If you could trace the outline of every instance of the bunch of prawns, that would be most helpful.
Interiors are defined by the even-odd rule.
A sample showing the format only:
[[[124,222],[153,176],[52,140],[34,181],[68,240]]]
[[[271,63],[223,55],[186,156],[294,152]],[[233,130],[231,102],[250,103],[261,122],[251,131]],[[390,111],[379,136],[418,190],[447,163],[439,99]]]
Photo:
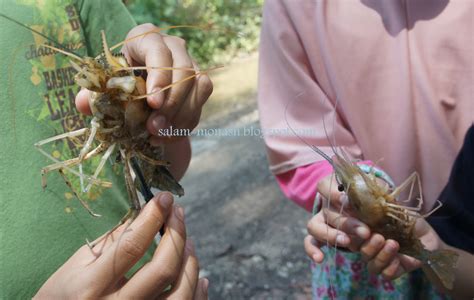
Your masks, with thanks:
[[[124,162],[124,176],[130,207],[127,213],[122,219],[112,230],[129,220],[133,220],[138,214],[141,208],[136,186],[139,186],[146,200],[151,199],[150,186],[171,192],[181,197],[184,193],[183,189],[168,170],[169,162],[163,161],[163,147],[152,146],[149,142],[150,135],[146,128],[146,122],[152,110],[146,103],[146,97],[152,94],[145,94],[145,80],[140,76],[136,76],[137,70],[145,70],[154,69],[191,71],[192,75],[164,87],[158,92],[163,92],[180,83],[207,72],[203,71],[197,72],[191,68],[151,67],[131,67],[123,55],[111,53],[113,50],[134,39],[153,33],[157,33],[163,30],[181,26],[173,26],[163,29],[159,28],[130,38],[110,48],[107,44],[105,33],[101,32],[103,51],[98,57],[81,57],[65,50],[48,45],[43,45],[67,56],[71,59],[70,63],[77,72],[74,79],[78,85],[93,92],[88,102],[93,116],[89,127],[61,134],[35,143],[35,147],[45,156],[55,162],[41,169],[42,186],[46,188],[46,175],[53,171],[58,171],[81,204],[92,216],[98,217],[74,189],[71,183],[64,174],[64,170],[79,177],[82,191],[87,193],[93,185],[110,187],[111,183],[98,178],[107,161],[116,152],[118,161]],[[58,140],[83,137],[85,142],[77,157],[63,161],[58,160],[43,149],[44,145]],[[84,174],[82,166],[83,162],[99,155],[103,155],[93,175]],[[136,182],[133,175],[135,173]]]

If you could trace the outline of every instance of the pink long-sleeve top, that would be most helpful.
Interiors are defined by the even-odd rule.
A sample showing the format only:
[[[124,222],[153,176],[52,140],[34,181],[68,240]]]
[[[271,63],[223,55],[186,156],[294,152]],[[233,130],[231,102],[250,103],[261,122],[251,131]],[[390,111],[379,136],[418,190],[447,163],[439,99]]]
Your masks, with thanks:
[[[376,0],[269,0],[265,3],[261,36],[259,82],[259,110],[262,129],[277,132],[290,126],[298,132],[309,133],[303,138],[309,143],[317,146],[329,155],[333,155],[329,141],[344,148],[353,158],[376,161],[399,184],[416,170],[421,176],[424,199],[423,211],[431,209],[448,178],[450,169],[468,128],[474,120],[473,70],[474,66],[474,1],[454,0],[409,0],[380,1]],[[307,209],[312,206],[317,182],[327,170],[327,164],[314,164],[322,159],[295,135],[272,134],[264,136],[271,170],[275,174],[285,194]]]

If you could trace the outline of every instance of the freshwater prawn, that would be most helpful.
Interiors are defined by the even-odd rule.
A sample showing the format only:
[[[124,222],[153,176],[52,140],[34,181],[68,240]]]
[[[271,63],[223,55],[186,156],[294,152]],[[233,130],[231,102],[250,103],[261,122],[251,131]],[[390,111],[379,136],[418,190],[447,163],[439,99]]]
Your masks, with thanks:
[[[43,189],[46,185],[46,176],[49,172],[58,170],[76,197],[92,216],[97,216],[77,194],[63,173],[63,169],[70,170],[80,178],[83,191],[87,192],[93,184],[109,185],[99,180],[98,176],[105,164],[116,148],[118,152],[118,160],[124,162],[124,175],[131,207],[124,219],[134,218],[140,210],[139,200],[131,170],[138,172],[142,169],[154,168],[155,172],[150,177],[150,184],[161,189],[170,191],[177,195],[182,196],[184,191],[177,181],[172,177],[167,168],[170,164],[162,160],[163,152],[163,147],[154,147],[148,142],[150,135],[146,129],[145,123],[151,112],[145,101],[145,82],[143,78],[132,73],[138,68],[130,67],[124,57],[120,55],[113,55],[108,46],[104,32],[101,32],[104,53],[95,58],[80,57],[49,45],[44,46],[64,54],[71,58],[71,64],[77,72],[74,79],[78,85],[93,92],[89,102],[93,117],[91,121],[91,126],[62,134],[38,142],[34,145],[43,154],[56,162],[41,169]],[[43,145],[60,139],[84,136],[86,141],[78,157],[63,161],[57,161],[42,149]],[[82,170],[82,162],[100,154],[103,155],[97,168],[92,176],[85,176]],[[70,168],[79,165],[79,174]],[[172,87],[175,83],[162,90],[166,90]],[[94,142],[100,143],[94,147]],[[84,181],[89,183],[84,187]]]
[[[441,202],[430,212],[426,214],[420,214],[423,202],[420,179],[418,174],[414,172],[402,183],[398,186],[381,185],[377,179],[375,167],[371,167],[367,172],[362,170],[360,166],[353,162],[342,148],[338,149],[329,141],[334,154],[332,158],[316,146],[310,144],[297,134],[289,123],[286,114],[288,106],[285,110],[285,120],[292,133],[324,159],[332,166],[338,190],[346,195],[352,214],[369,227],[372,232],[381,234],[386,239],[391,239],[397,241],[400,247],[399,252],[415,258],[422,262],[422,270],[430,276],[434,273],[446,289],[451,290],[454,284],[454,278],[458,255],[455,251],[446,249],[431,251],[427,250],[415,233],[415,226],[417,219],[427,217],[441,206]],[[412,198],[414,187],[417,182],[420,195],[416,207],[412,207],[401,204],[400,194],[409,188],[408,201]],[[344,207],[344,202],[341,211]]]
[[[34,144],[38,151],[54,163],[41,168],[41,181],[44,189],[47,185],[47,174],[57,170],[72,192],[74,196],[92,216],[99,217],[79,195],[66,175],[65,171],[79,177],[82,192],[86,193],[95,185],[110,187],[110,182],[98,178],[108,160],[114,158],[115,162],[121,162],[124,166],[123,170],[130,207],[127,213],[111,231],[128,220],[133,220],[138,214],[141,208],[137,188],[141,189],[146,202],[153,197],[150,186],[181,196],[185,194],[183,188],[174,178],[168,169],[170,163],[163,160],[164,146],[152,145],[146,123],[152,111],[145,98],[157,92],[146,93],[145,81],[140,71],[155,70],[169,71],[176,70],[187,72],[185,77],[162,87],[158,92],[162,93],[177,85],[192,79],[209,71],[197,71],[195,67],[131,67],[124,55],[112,53],[112,51],[132,40],[154,33],[173,28],[203,28],[199,26],[185,25],[156,28],[131,37],[109,48],[104,31],[101,31],[102,53],[95,57],[81,57],[43,34],[1,13],[3,17],[54,43],[57,47],[50,44],[42,44],[43,47],[70,57],[70,64],[75,70],[74,80],[80,87],[91,91],[89,105],[92,115],[90,126],[67,132],[42,140]],[[47,144],[64,139],[85,140],[77,157],[60,161],[43,148]],[[97,156],[102,156],[92,176],[84,173],[83,163]]]

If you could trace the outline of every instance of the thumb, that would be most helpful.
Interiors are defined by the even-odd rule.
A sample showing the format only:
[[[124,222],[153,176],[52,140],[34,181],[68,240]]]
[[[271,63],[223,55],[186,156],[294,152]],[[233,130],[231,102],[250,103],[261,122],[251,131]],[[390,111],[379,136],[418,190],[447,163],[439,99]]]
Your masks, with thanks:
[[[77,94],[75,99],[75,103],[77,110],[83,114],[89,115],[93,115],[91,109],[89,105],[89,100],[91,96],[91,91],[87,90],[88,89],[81,89],[78,94]]]

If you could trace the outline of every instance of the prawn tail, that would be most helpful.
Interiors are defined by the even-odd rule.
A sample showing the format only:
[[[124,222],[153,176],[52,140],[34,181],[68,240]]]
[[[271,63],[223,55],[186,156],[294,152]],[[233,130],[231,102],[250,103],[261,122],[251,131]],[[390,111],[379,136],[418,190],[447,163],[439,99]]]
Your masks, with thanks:
[[[447,249],[443,250],[438,250],[428,253],[425,262],[422,267],[424,272],[429,276],[433,274],[437,277],[446,289],[452,290],[455,278],[455,270],[458,260],[459,254],[452,250]]]

